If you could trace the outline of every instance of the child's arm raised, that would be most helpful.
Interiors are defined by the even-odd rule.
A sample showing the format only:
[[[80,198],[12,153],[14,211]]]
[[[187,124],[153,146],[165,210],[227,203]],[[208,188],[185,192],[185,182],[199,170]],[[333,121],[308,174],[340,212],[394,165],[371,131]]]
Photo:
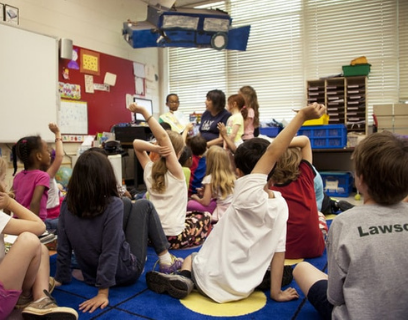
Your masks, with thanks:
[[[313,103],[313,104],[303,108],[299,110],[299,111],[290,123],[279,134],[272,142],[268,147],[266,151],[258,162],[255,166],[251,173],[258,173],[269,174],[272,169],[277,161],[285,151],[301,126],[302,126],[304,121],[314,119],[318,119],[324,114],[326,110],[325,106],[321,104]]]
[[[3,232],[7,234],[15,235],[19,235],[23,232],[31,232],[37,235],[41,235],[45,230],[45,225],[41,219],[36,215],[32,212],[8,196],[8,194],[0,191],[0,209],[5,209],[9,210],[15,214],[19,219],[11,219],[5,227]]]
[[[49,126],[50,131],[54,133],[55,135],[55,156],[54,160],[48,169],[47,172],[49,174],[50,178],[54,178],[62,163],[64,155],[63,145],[60,130],[56,123],[50,123]]]
[[[151,144],[137,139],[134,141],[133,146],[139,161],[143,168],[150,160],[147,155],[145,151],[154,151],[159,153],[166,158],[166,164],[167,168],[176,178],[180,179],[184,179],[184,174],[181,166],[178,161],[177,155],[176,155],[170,139],[167,133],[152,115],[143,107],[139,106],[135,103],[131,103],[128,108],[131,112],[138,113],[142,114],[149,126],[158,143],[158,148],[154,150],[149,150]],[[164,156],[160,150],[160,147],[171,150],[171,152],[165,153]]]
[[[292,140],[289,146],[290,147],[299,147],[301,150],[302,155],[302,159],[306,160],[310,163],[312,164],[313,156],[311,145],[309,138],[306,136],[297,136],[292,139]]]

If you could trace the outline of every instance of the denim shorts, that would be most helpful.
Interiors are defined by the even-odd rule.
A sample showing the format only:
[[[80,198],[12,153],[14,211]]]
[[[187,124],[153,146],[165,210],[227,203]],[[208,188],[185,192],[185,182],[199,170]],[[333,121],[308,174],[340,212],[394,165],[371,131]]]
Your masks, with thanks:
[[[20,290],[9,290],[5,289],[2,282],[0,282],[0,319],[5,319],[13,310],[17,302],[22,291]]]
[[[322,318],[325,319],[330,320],[332,315],[333,305],[328,301],[327,297],[327,293],[328,281],[326,280],[319,280],[310,287],[307,297],[309,301],[313,306],[319,313]]]

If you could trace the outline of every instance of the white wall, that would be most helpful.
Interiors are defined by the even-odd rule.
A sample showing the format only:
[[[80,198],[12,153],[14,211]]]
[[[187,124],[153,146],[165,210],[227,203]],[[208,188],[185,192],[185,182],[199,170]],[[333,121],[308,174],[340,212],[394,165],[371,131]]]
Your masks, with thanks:
[[[25,29],[59,38],[67,38],[73,40],[74,45],[86,48],[114,56],[154,66],[157,74],[160,74],[159,65],[159,53],[162,54],[163,49],[152,48],[134,49],[122,38],[122,24],[129,19],[133,21],[145,21],[147,12],[147,4],[139,0],[4,0],[3,3],[19,8],[19,26]],[[161,114],[164,106],[161,86],[163,82],[159,81],[156,88],[149,97],[153,100],[155,114]],[[76,153],[79,144],[65,143],[64,148],[68,154]],[[10,145],[0,144],[4,158],[9,159],[9,149]],[[65,157],[63,165],[71,165],[70,157]],[[11,168],[6,176],[11,186]]]

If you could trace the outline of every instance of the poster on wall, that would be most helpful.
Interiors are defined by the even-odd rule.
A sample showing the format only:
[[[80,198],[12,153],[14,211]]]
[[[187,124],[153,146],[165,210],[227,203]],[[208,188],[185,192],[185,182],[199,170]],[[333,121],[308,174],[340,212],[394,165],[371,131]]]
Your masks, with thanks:
[[[59,82],[59,91],[61,98],[66,98],[78,100],[81,99],[81,89],[80,85],[75,84],[71,84],[67,83]]]
[[[137,95],[145,96],[145,79],[143,78],[136,77],[135,80],[135,91]]]
[[[96,75],[100,75],[100,54],[95,52],[83,49],[81,49],[80,52],[80,72],[90,74]]]

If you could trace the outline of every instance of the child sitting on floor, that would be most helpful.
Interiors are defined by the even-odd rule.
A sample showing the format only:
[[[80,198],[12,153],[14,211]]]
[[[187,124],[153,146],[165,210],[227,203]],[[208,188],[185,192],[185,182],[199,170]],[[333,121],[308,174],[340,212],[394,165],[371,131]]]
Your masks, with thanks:
[[[184,142],[181,135],[172,131],[165,131],[159,124],[156,119],[152,117],[145,108],[134,103],[128,107],[131,112],[140,113],[143,115],[157,141],[157,145],[154,145],[144,140],[135,139],[133,143],[135,152],[140,164],[144,170],[144,179],[149,196],[156,209],[165,233],[172,249],[179,249],[188,247],[201,245],[207,237],[211,229],[211,214],[208,212],[187,212],[187,190],[184,173],[178,160],[184,148]],[[160,160],[153,162],[149,159],[147,153],[153,151],[159,153],[161,156]]]
[[[206,156],[205,156],[207,149],[207,142],[202,136],[198,135],[193,137],[189,140],[188,144],[192,151],[193,156],[192,157],[192,165],[190,166],[191,174],[189,187],[188,192],[189,198],[193,194],[197,194],[197,188],[202,188],[202,181],[205,175],[206,169]]]
[[[270,190],[279,191],[285,199],[288,205],[289,211],[289,218],[287,224],[286,257],[290,259],[311,258],[318,257],[322,255],[325,248],[324,236],[320,227],[319,213],[317,207],[314,186],[314,181],[315,173],[311,165],[312,159],[312,150],[308,136],[299,136],[294,138],[290,144],[290,148],[286,150],[277,163],[270,181]],[[327,234],[327,225],[321,213],[323,232]]]
[[[235,180],[235,175],[232,169],[229,152],[223,149],[219,146],[214,145],[208,149],[206,157],[207,164],[206,175],[202,182],[204,191],[203,189],[201,198],[198,194],[193,194],[187,206],[187,210],[208,211],[212,214],[212,222],[216,222],[220,219],[231,204]],[[216,208],[209,207],[209,206],[214,198],[216,201]]]
[[[239,177],[235,184],[233,201],[224,216],[219,221],[199,251],[185,259],[180,274],[167,275],[152,270],[146,274],[147,285],[153,291],[159,293],[167,292],[173,297],[181,299],[187,296],[196,287],[198,291],[219,303],[234,301],[247,298],[262,281],[267,269],[271,267],[271,281],[270,294],[271,298],[277,301],[287,301],[298,298],[296,290],[292,288],[281,291],[282,276],[284,267],[286,234],[286,223],[288,216],[288,209],[285,201],[281,194],[267,189],[267,178],[275,164],[287,148],[292,139],[305,120],[319,118],[325,111],[325,107],[316,103],[300,110],[290,123],[271,144],[266,140],[259,138],[250,139],[239,146],[235,154],[236,171]]]
[[[150,240],[159,258],[161,272],[170,273],[175,272],[181,267],[182,259],[174,257],[168,252],[169,244],[162,229],[160,221],[152,204],[146,200],[139,200],[133,204],[128,198],[119,198],[116,180],[112,165],[106,156],[96,151],[88,150],[81,154],[76,163],[70,180],[68,184],[68,192],[62,204],[59,220],[59,227],[56,273],[55,278],[58,285],[69,283],[71,279],[71,270],[70,266],[72,251],[76,252],[75,256],[85,282],[98,288],[98,295],[80,304],[79,310],[92,312],[99,308],[104,309],[109,303],[109,288],[116,285],[128,285],[136,282],[143,271],[146,259],[148,240]]]
[[[364,195],[364,205],[351,208],[334,219],[329,230],[327,245],[328,267],[328,275],[306,262],[302,262],[295,267],[293,274],[297,283],[310,302],[317,310],[323,319],[405,319],[408,312],[407,296],[408,280],[408,257],[405,253],[408,240],[408,204],[401,201],[408,195],[408,141],[399,138],[388,132],[372,133],[357,145],[352,155],[355,172],[355,184],[360,193]]]
[[[14,308],[23,308],[22,313],[23,317],[29,319],[62,319],[73,320],[78,318],[77,312],[70,308],[58,307],[50,294],[54,287],[54,279],[49,277],[50,270],[48,249],[40,243],[39,237],[45,230],[45,225],[38,216],[18,203],[5,192],[7,187],[5,181],[7,166],[6,161],[0,157],[0,319],[7,319]],[[4,234],[19,236],[5,255]],[[10,211],[19,219],[14,219],[2,211]]]
[[[51,158],[47,143],[38,136],[28,136],[20,139],[12,148],[14,171],[14,176],[12,191],[15,193],[16,201],[39,216],[41,220],[45,222],[47,229],[57,229],[57,220],[47,218],[47,208],[48,192],[50,184],[50,175],[46,171],[50,166]],[[24,169],[15,175],[17,171],[17,158],[24,164]],[[59,130],[56,130],[50,123],[50,130],[55,133],[56,139],[61,138]]]

